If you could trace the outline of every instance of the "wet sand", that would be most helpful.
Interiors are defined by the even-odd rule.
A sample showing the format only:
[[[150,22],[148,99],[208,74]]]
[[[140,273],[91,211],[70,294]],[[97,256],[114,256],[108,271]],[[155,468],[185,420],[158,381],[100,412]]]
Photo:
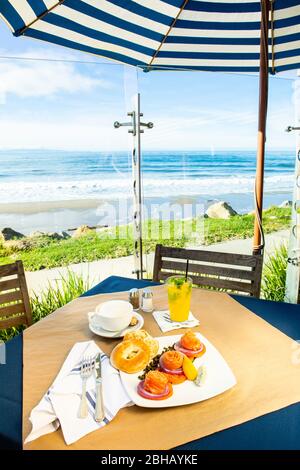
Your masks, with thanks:
[[[7,203],[0,204],[0,214],[34,214],[49,211],[65,210],[69,209],[71,210],[90,209],[94,209],[98,207],[102,204],[102,201],[95,199],[78,199],[76,200],[48,201],[37,202]]]

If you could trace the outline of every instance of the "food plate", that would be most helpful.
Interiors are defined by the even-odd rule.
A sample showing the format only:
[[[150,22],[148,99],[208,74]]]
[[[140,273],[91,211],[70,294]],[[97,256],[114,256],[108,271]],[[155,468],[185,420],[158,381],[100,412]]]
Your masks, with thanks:
[[[142,328],[144,321],[143,317],[138,313],[137,312],[133,312],[132,316],[136,318],[139,322],[137,324],[133,326],[129,326],[126,328],[118,332],[109,331],[104,329],[99,326],[93,325],[91,320],[94,313],[95,312],[91,312],[88,314],[89,318],[89,329],[95,334],[102,337],[111,338],[122,338],[127,332],[131,332],[136,331]]]
[[[188,380],[181,384],[173,385],[173,396],[164,400],[152,400],[141,397],[137,392],[137,386],[140,381],[138,377],[143,373],[129,374],[120,371],[121,380],[131,400],[137,405],[142,407],[157,408],[171,407],[194,403],[206,400],[220,394],[233,387],[236,383],[235,376],[222,356],[214,346],[200,333],[195,333],[206,346],[206,353],[202,356],[195,359],[194,363],[197,368],[205,364],[206,376],[205,380],[201,386],[197,386],[192,382]],[[159,353],[164,348],[170,346],[179,341],[182,335],[175,335],[155,338],[159,341]]]

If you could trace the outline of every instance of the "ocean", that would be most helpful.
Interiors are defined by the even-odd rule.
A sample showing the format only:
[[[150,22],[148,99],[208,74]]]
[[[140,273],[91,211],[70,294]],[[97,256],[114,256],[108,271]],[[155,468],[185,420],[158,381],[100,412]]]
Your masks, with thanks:
[[[0,150],[0,227],[9,225],[27,232],[33,229],[67,229],[67,225],[94,224],[98,222],[95,207],[71,207],[67,202],[92,200],[104,202],[131,197],[131,157],[129,152],[79,152],[44,150]],[[253,210],[253,193],[256,159],[255,151],[234,151],[144,151],[142,163],[143,177],[143,190],[146,203],[153,201],[180,201],[185,197],[205,203],[215,200],[227,200],[240,214]],[[294,155],[293,151],[267,151],[265,169],[265,206],[276,204],[291,198],[293,187]],[[44,203],[60,201],[59,209],[52,207],[47,218]],[[22,213],[22,204],[32,204],[36,209]],[[22,216],[17,218],[11,206],[14,202]]]

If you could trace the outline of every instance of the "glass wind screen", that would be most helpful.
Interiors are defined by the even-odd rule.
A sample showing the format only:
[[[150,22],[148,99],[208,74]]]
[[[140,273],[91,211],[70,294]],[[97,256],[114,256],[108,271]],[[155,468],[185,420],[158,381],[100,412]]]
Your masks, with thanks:
[[[32,272],[28,278],[30,290],[38,292],[47,288],[47,282],[58,277],[57,269],[65,276],[69,267],[79,275],[83,274],[87,285],[92,285],[110,275],[115,274],[132,276],[132,257],[122,263],[117,258],[132,255],[132,238],[129,230],[124,229],[122,239],[117,239],[115,226],[129,224],[128,216],[116,201],[131,198],[131,148],[129,152],[127,129],[114,129],[114,121],[127,121],[127,98],[125,92],[125,83],[128,79],[121,65],[92,60],[83,54],[61,53],[51,48],[51,52],[35,51],[22,52],[17,59],[0,59],[1,84],[0,89],[0,230],[6,229],[0,248],[1,265],[19,259],[23,260],[26,271]]]
[[[251,254],[254,218],[254,185],[256,166],[257,129],[258,115],[258,76],[188,72],[161,72],[139,73],[139,87],[142,99],[142,106],[145,116],[154,123],[154,128],[143,135],[143,164],[144,219],[155,221],[152,225],[165,227],[165,234],[155,232],[155,239],[175,246],[198,247],[212,247],[216,250]],[[293,79],[284,76],[279,78],[270,78],[270,89],[265,170],[265,190],[264,197],[266,233],[289,229],[289,208],[277,211],[276,207],[293,196],[294,141],[285,132],[285,127],[293,118]],[[149,246],[145,245],[150,252],[152,247],[149,221],[144,223]],[[279,242],[286,237],[286,232],[277,236]]]

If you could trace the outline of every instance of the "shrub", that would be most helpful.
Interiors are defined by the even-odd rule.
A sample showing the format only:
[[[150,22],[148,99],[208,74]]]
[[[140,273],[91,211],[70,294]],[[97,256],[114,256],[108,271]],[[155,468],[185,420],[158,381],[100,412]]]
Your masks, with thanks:
[[[284,301],[285,293],[286,272],[287,266],[288,253],[287,246],[283,244],[279,246],[276,250],[274,254],[270,255],[264,267],[263,271],[261,291],[264,298],[268,300],[279,301]]]

